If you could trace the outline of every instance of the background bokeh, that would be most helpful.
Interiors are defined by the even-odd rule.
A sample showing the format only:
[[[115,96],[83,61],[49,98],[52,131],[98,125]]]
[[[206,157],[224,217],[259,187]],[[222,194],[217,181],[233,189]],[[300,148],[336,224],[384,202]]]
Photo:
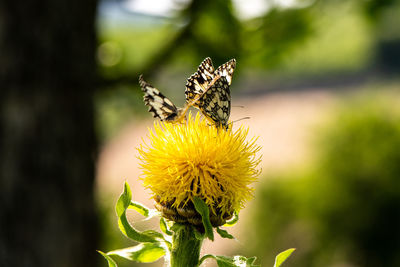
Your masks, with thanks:
[[[131,186],[134,200],[152,207],[150,195],[141,184],[137,147],[147,135],[154,121],[143,102],[138,80],[140,74],[178,106],[184,106],[185,82],[204,58],[211,57],[215,67],[235,57],[237,64],[231,88],[232,100],[231,121],[251,117],[233,123],[234,129],[244,125],[262,148],[262,174],[255,186],[255,197],[240,213],[240,222],[229,230],[238,240],[206,241],[202,253],[256,256],[261,266],[272,266],[276,254],[293,246],[297,249],[284,266],[391,267],[400,266],[400,34],[400,0],[104,0],[78,1],[48,0],[40,2],[30,0],[0,5],[0,124],[0,266],[107,266],[95,249],[106,251],[134,245],[119,232],[114,207],[126,179]],[[131,223],[141,230],[150,227],[157,230],[157,220],[144,221],[140,215],[129,214]],[[120,259],[120,266],[143,266],[133,263]],[[147,266],[164,266],[160,260]],[[207,267],[216,265],[207,260]]]

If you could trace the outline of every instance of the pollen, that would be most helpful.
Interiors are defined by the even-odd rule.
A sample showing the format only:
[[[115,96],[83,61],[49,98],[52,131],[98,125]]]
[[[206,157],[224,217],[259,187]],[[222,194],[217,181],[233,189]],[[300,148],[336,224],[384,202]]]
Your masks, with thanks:
[[[154,122],[154,128],[149,130],[148,140],[144,140],[142,145],[138,149],[143,173],[142,177],[144,186],[152,191],[153,197],[159,203],[167,203],[173,209],[190,206],[192,199],[196,196],[204,200],[209,207],[212,213],[225,219],[235,211],[242,209],[246,201],[252,198],[254,190],[251,186],[256,180],[260,173],[258,166],[261,160],[258,154],[260,147],[256,144],[257,138],[248,139],[248,129],[241,127],[234,132],[230,126],[227,130],[210,125],[197,114],[194,118],[190,113],[186,124],[174,124],[162,122]]]

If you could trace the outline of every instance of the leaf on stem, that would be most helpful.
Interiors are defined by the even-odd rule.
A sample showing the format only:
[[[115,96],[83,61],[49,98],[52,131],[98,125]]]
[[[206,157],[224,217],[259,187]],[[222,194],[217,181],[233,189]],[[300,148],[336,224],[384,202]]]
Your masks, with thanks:
[[[146,217],[146,219],[150,219],[155,216],[159,215],[159,212],[155,209],[150,209],[144,205],[138,202],[131,201],[131,202],[128,208],[129,209],[135,210],[137,212]]]
[[[213,230],[210,220],[209,215],[209,208],[204,201],[197,197],[194,197],[193,199],[193,203],[197,212],[201,215],[206,237],[213,241],[214,241],[214,237]]]
[[[167,223],[163,217],[161,217],[160,220],[160,228],[162,231],[163,232],[168,235],[171,236],[173,235],[173,232],[170,231],[168,226]]]
[[[291,248],[291,249],[286,250],[280,253],[276,256],[275,261],[274,267],[278,267],[282,265],[281,264],[295,251],[295,248]]]
[[[216,229],[218,234],[223,238],[234,239],[235,239],[235,237],[227,232],[226,230],[222,229],[221,230],[218,226]]]
[[[97,250],[97,252],[98,252],[107,260],[108,264],[109,267],[117,267],[117,265],[113,259],[105,253],[101,251]]]
[[[118,217],[118,224],[119,228],[124,235],[133,240],[140,242],[158,242],[158,240],[165,240],[162,234],[155,231],[150,231],[140,232],[130,225],[126,216],[126,211],[130,206],[132,202],[132,193],[129,186],[126,181],[124,185],[124,190],[117,202],[116,206],[116,210]]]
[[[234,211],[233,217],[222,226],[226,227],[230,227],[233,226],[238,222],[239,218],[238,212],[236,211]]]
[[[143,243],[136,246],[126,248],[112,251],[108,252],[107,255],[116,255],[132,261],[140,262],[145,263],[153,262],[157,260],[166,254],[166,250],[159,241],[154,243]]]

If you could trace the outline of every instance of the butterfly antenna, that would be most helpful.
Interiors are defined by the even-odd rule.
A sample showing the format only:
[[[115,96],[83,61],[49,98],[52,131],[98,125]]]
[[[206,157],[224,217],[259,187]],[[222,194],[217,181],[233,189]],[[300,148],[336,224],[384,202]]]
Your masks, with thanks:
[[[237,120],[231,122],[227,125],[232,124],[239,121],[247,119],[250,119],[250,117],[244,117],[242,118],[241,118]]]
[[[245,106],[241,105],[232,105],[232,107],[245,108]]]

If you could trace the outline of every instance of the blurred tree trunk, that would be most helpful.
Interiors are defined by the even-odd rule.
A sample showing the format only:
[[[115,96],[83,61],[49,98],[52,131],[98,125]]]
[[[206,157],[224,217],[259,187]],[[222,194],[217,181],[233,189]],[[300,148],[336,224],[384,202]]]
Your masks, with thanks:
[[[96,254],[97,230],[93,194],[95,149],[96,145],[93,123],[93,100],[95,73],[95,49],[96,41],[95,28],[96,0],[81,1],[77,0],[27,0],[25,1],[1,1],[0,6],[0,177],[0,266],[94,266],[100,257]]]

